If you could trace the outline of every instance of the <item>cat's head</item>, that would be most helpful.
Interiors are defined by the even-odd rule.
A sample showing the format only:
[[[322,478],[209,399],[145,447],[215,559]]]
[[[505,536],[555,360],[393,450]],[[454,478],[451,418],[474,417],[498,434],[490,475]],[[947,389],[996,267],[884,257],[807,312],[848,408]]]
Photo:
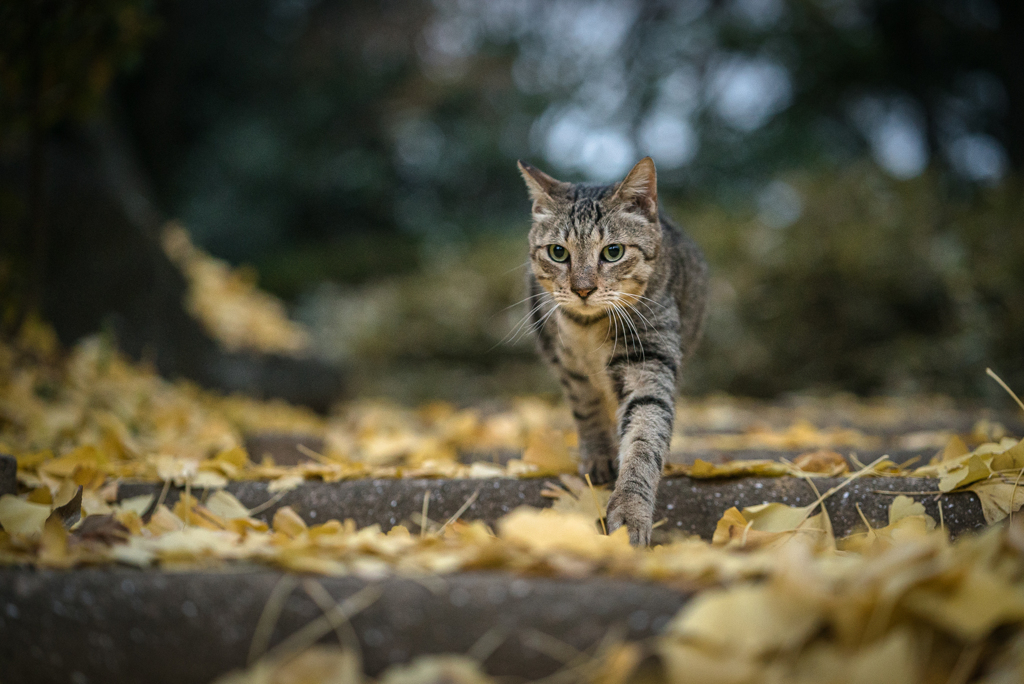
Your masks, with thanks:
[[[532,215],[533,224],[529,234],[531,262],[534,275],[558,304],[585,316],[595,316],[622,304],[634,304],[644,293],[655,268],[655,261],[661,246],[662,232],[658,216],[656,172],[652,158],[646,157],[635,165],[622,182],[608,187],[592,187],[561,182],[523,162],[518,164],[533,201]]]

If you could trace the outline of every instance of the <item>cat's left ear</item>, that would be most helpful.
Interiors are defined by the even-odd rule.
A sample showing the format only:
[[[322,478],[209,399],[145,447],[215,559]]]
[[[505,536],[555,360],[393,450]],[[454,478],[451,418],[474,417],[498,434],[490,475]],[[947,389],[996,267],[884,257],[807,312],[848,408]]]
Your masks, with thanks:
[[[634,205],[640,213],[653,222],[657,220],[658,216],[656,168],[652,158],[648,156],[639,161],[619,185],[612,198],[612,202],[620,202]]]
[[[547,201],[569,184],[558,180],[534,167],[519,160],[517,166],[527,186],[530,197],[534,203]]]

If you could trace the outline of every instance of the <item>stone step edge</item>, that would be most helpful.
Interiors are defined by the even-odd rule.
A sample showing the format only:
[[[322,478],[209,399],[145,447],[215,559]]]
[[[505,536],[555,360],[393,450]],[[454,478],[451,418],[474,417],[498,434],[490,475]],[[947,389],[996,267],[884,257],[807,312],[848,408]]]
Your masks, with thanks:
[[[51,681],[98,682],[125,684],[164,682],[209,682],[223,673],[245,666],[259,618],[285,573],[258,568],[251,571],[164,573],[118,568],[90,568],[67,572],[0,568],[0,654],[5,684]],[[690,595],[663,585],[609,578],[574,579],[522,577],[502,572],[474,572],[418,579],[393,577],[373,582],[355,577],[307,577],[288,575],[291,588],[269,643],[274,645],[321,616],[323,611],[304,590],[303,583],[316,581],[338,602],[365,589],[374,601],[350,620],[359,640],[365,673],[375,676],[390,664],[407,662],[417,655],[447,653],[466,654],[482,636],[493,631],[502,642],[484,661],[484,669],[491,674],[537,679],[557,671],[563,665],[546,654],[538,639],[555,639],[583,652],[611,634],[633,642],[659,633]],[[337,643],[335,632],[327,629],[320,642]]]
[[[553,500],[540,493],[547,483],[557,483],[557,479],[492,479],[371,479],[334,482],[308,481],[289,491],[272,495],[264,481],[233,481],[225,488],[249,508],[263,507],[256,517],[269,522],[276,510],[288,505],[309,524],[319,524],[331,519],[353,519],[359,528],[378,523],[384,532],[401,523],[416,531],[426,492],[430,492],[428,518],[442,523],[476,495],[461,516],[464,520],[480,520],[491,526],[518,506],[551,507]],[[805,507],[819,498],[804,479],[791,477],[700,480],[684,477],[663,478],[658,491],[654,521],[663,521],[655,530],[655,543],[666,538],[672,530],[711,539],[720,516],[730,507],[740,508],[773,502]],[[853,481],[824,502],[837,538],[864,530],[861,511],[873,528],[888,525],[888,508],[900,492],[924,504],[926,512],[946,528],[952,537],[987,526],[978,497],[969,491],[937,495],[937,479],[900,477],[864,477]],[[150,483],[122,483],[118,490],[118,500],[146,494],[160,495],[162,485]],[[845,478],[814,478],[815,485],[822,493],[845,482]],[[164,502],[173,505],[183,490],[171,487]]]

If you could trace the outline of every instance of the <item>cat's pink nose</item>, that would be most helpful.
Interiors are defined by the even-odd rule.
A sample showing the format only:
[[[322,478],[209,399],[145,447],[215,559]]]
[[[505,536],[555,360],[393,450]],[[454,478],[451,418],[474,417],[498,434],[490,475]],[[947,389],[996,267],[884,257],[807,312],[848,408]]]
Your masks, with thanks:
[[[596,288],[591,288],[587,289],[574,289],[574,292],[584,299],[592,293]]]

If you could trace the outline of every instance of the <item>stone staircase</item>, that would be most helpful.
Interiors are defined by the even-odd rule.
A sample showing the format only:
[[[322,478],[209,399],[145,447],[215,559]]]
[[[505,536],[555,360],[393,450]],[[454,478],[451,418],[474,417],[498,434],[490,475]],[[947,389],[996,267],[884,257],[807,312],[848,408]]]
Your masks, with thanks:
[[[372,675],[424,653],[471,653],[484,640],[494,642],[480,657],[488,674],[533,680],[563,669],[556,648],[586,651],[612,633],[625,640],[641,640],[657,634],[693,594],[691,588],[617,579],[524,577],[502,571],[375,579],[297,575],[246,564],[226,570],[174,572],[99,566],[65,571],[0,568],[0,682],[100,682],[105,683],[206,682],[246,664],[257,632],[271,646],[320,621],[323,641],[336,639],[315,596],[320,592],[336,603],[372,592],[375,599],[351,619],[366,673]],[[312,480],[275,497],[264,482],[232,482],[227,489],[250,509],[274,499],[256,516],[269,522],[277,509],[288,505],[309,524],[352,518],[359,527],[377,524],[385,531],[400,523],[415,531],[428,491],[430,518],[443,521],[459,512],[463,520],[482,520],[490,525],[518,506],[546,507],[553,501],[542,494],[546,479],[381,479],[327,483]],[[725,509],[771,502],[806,506],[818,498],[806,481],[794,477],[703,480],[672,476],[661,481],[655,517],[661,539],[675,530],[710,539]],[[935,479],[870,477],[856,480],[825,502],[837,538],[863,527],[862,516],[873,526],[884,527],[890,504],[897,492],[907,492],[955,537],[986,526],[978,499],[970,492],[935,497]],[[918,415],[900,425],[850,425],[878,439],[879,450],[890,451],[898,461],[934,454],[934,447],[913,449],[914,436],[938,427],[968,433],[979,420],[999,420],[1011,434],[1024,434],[1024,427],[1014,415],[952,409],[940,416]],[[762,457],[794,459],[798,450],[734,450],[674,453],[673,461]],[[119,487],[120,499],[161,491],[159,484],[127,482]],[[698,445],[730,431],[694,425],[686,432]],[[844,478],[815,479],[821,492],[842,482]],[[279,611],[270,628],[260,627],[271,604]],[[784,407],[772,416],[779,421],[794,420],[794,410]],[[182,493],[171,487],[165,496],[172,504]],[[14,473],[0,468],[10,488]],[[829,425],[829,416],[820,416],[818,426]]]

